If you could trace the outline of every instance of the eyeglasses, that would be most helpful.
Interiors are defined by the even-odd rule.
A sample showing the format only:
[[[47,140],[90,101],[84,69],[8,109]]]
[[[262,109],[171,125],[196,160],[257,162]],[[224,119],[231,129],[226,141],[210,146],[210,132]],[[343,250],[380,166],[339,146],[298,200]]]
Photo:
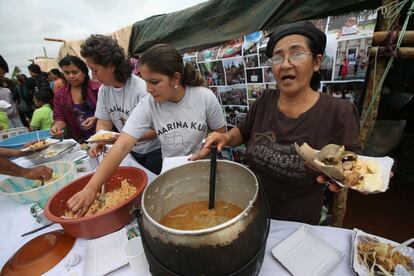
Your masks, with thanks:
[[[301,51],[300,51],[292,53],[289,57],[284,57],[280,55],[277,54],[275,55],[271,58],[268,60],[274,65],[280,65],[287,59],[290,64],[298,64],[302,62],[306,59],[306,55],[311,55],[313,56],[314,54],[307,52]]]

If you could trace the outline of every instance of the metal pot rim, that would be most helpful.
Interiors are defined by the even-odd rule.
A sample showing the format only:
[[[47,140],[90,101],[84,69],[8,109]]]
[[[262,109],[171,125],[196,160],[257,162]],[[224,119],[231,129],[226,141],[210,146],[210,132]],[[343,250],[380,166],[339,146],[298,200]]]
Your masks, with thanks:
[[[141,201],[141,209],[144,215],[152,224],[166,232],[176,235],[182,236],[189,235],[194,236],[198,235],[202,235],[210,233],[226,228],[231,225],[235,223],[247,215],[253,207],[253,205],[256,201],[259,191],[258,180],[255,174],[248,168],[238,163],[226,160],[217,160],[217,162],[231,163],[232,165],[236,165],[248,171],[253,177],[255,181],[256,190],[253,197],[249,202],[248,206],[238,215],[230,220],[226,222],[213,227],[197,230],[180,230],[164,226],[152,218],[148,213],[145,206],[145,200],[147,189],[151,186],[153,182],[147,185],[144,190]],[[211,162],[208,160],[199,160],[195,161],[191,161],[191,163],[200,163]],[[188,163],[178,166],[166,171],[167,172],[179,168],[183,167],[188,165]],[[158,178],[157,176],[154,180]]]

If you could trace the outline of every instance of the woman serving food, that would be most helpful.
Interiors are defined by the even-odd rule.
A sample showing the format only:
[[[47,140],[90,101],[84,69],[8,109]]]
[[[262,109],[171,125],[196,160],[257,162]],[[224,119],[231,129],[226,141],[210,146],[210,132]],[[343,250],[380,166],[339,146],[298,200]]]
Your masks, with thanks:
[[[201,86],[204,82],[190,63],[184,63],[180,53],[172,47],[166,44],[157,44],[145,51],[140,58],[141,66],[141,74],[146,83],[146,89],[152,95],[142,99],[129,117],[118,139],[103,160],[95,173],[83,190],[76,194],[68,200],[68,207],[80,215],[84,215],[94,200],[103,183],[115,170],[123,159],[137,142],[147,139],[148,130],[154,129],[161,144],[162,157],[167,157],[187,155],[198,152],[202,147],[202,141],[210,130],[221,132],[225,132],[225,121],[220,104],[212,91]]]
[[[273,73],[278,84],[279,90],[269,90],[256,100],[245,119],[227,133],[214,133],[208,137],[204,149],[206,150],[214,143],[218,144],[218,151],[225,146],[236,146],[244,143],[246,147],[246,159],[251,169],[259,176],[266,193],[270,206],[271,217],[276,219],[297,221],[313,224],[319,224],[323,200],[323,186],[317,184],[318,173],[306,166],[303,159],[299,156],[295,149],[295,142],[299,144],[306,143],[316,149],[320,149],[328,144],[344,145],[347,151],[360,151],[361,145],[359,138],[359,124],[357,110],[353,104],[318,92],[319,82],[318,74],[326,44],[326,35],[309,22],[299,22],[280,26],[271,34],[266,51],[271,63]],[[204,157],[205,151],[196,158]],[[330,189],[335,189],[332,183]]]

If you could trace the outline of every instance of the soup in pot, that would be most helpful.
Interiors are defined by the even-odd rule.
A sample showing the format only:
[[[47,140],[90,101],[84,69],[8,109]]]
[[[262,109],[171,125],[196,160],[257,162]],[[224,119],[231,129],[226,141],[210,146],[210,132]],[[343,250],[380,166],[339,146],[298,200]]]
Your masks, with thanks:
[[[161,224],[168,227],[180,230],[197,230],[212,227],[223,223],[235,217],[243,211],[235,204],[219,201],[215,202],[215,208],[210,210],[208,208],[208,201],[198,201],[180,205],[165,215],[160,221]]]

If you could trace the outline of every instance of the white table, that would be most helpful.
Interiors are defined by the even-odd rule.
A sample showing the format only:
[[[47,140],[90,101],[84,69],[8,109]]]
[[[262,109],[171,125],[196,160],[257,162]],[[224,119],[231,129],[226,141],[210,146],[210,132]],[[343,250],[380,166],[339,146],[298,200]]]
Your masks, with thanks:
[[[35,237],[44,233],[59,229],[61,229],[60,225],[55,225],[36,233],[22,238],[21,234],[41,226],[34,219],[30,214],[29,209],[32,204],[20,204],[12,200],[5,196],[0,195],[0,267],[24,244]],[[276,245],[287,238],[304,224],[300,223],[283,221],[272,220],[263,264],[259,276],[276,275],[291,275],[272,255],[271,251]],[[352,231],[345,229],[321,226],[313,226],[316,235],[341,251],[346,255],[345,259],[332,271],[332,275],[355,275],[350,265],[351,239]],[[86,240],[78,238],[69,255],[74,252],[81,256],[82,261],[69,272],[65,270],[61,264],[65,259],[58,265],[48,272],[47,275],[83,275],[83,272]],[[110,273],[110,275],[133,275],[132,271],[128,265],[126,265]],[[142,168],[132,157],[129,156],[120,164]],[[14,161],[19,164],[27,164],[27,160],[20,158]],[[155,175],[147,171],[150,183],[155,177]],[[5,177],[0,175],[0,180]]]

